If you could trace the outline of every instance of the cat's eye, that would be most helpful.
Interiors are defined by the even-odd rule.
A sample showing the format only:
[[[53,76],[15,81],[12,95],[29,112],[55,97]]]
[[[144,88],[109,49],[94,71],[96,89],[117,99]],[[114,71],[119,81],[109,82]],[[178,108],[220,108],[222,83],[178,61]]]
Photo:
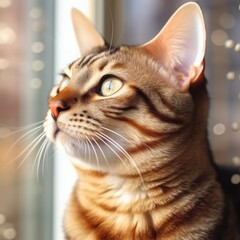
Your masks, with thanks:
[[[65,73],[61,73],[61,74],[63,78],[59,85],[58,92],[62,91],[66,86],[67,88],[68,83],[69,85],[70,77]]]
[[[109,96],[113,95],[115,93],[121,89],[123,85],[123,82],[117,78],[113,77],[110,77],[103,81],[103,82],[100,89],[100,93],[101,95],[106,97]]]
[[[60,92],[61,91],[68,86],[70,79],[67,79],[67,78],[63,80],[62,81],[59,85],[59,87],[58,91]]]

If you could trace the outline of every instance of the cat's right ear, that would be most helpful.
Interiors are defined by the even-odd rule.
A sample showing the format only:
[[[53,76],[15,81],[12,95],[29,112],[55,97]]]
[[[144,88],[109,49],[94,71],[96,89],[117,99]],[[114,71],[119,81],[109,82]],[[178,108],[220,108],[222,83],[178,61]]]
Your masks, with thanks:
[[[72,17],[73,26],[74,28],[77,40],[81,55],[85,55],[94,48],[101,47],[105,46],[105,42],[101,35],[98,33],[92,24],[85,15],[75,8],[73,8],[71,13]]]
[[[200,7],[194,2],[190,2],[185,4],[176,11],[157,36],[147,43],[142,46],[152,57],[163,64],[167,70],[175,76],[170,83],[172,83],[179,91],[185,91],[189,88],[191,84],[198,82],[201,78],[204,68],[205,43],[206,39],[206,32],[202,13]]]

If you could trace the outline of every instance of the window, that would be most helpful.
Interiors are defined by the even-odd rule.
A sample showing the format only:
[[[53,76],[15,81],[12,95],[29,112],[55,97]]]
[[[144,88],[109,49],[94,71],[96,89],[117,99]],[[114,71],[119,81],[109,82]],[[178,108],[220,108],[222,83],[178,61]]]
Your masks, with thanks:
[[[1,0],[0,5],[0,118],[1,140],[0,138],[1,157],[0,166],[1,176],[0,195],[1,193],[0,206],[0,239],[14,239],[35,240],[52,239],[52,206],[53,188],[52,181],[53,161],[48,161],[45,165],[37,166],[34,163],[34,155],[36,156],[38,152],[37,145],[41,147],[41,141],[35,140],[41,131],[31,132],[23,137],[26,132],[19,129],[16,133],[5,138],[9,131],[8,127],[21,127],[41,120],[44,118],[47,106],[48,93],[53,83],[54,73],[54,1],[29,1],[21,0],[17,1],[5,0]],[[43,177],[37,178],[36,168],[40,168],[38,173],[42,176],[41,169],[47,167]]]
[[[73,60],[80,57],[71,24],[70,9],[75,6],[82,10],[95,24],[97,28],[105,37],[109,41],[116,45],[121,43],[130,44],[139,44],[150,40],[162,27],[174,11],[183,3],[188,1],[178,0],[169,1],[159,0],[121,0],[116,1],[100,0],[79,0],[73,1],[59,0],[55,1],[43,0],[28,1],[24,0],[0,0],[0,169],[0,239],[37,240],[63,240],[62,225],[62,219],[65,206],[76,177],[74,170],[63,152],[49,148],[48,154],[44,154],[41,145],[44,139],[36,138],[41,132],[40,128],[35,133],[31,130],[41,124],[24,129],[20,127],[35,123],[44,119],[48,106],[48,94],[54,83],[58,81],[58,75],[65,66]],[[239,137],[240,130],[239,111],[240,87],[239,81],[240,23],[239,7],[236,1],[219,0],[211,1],[204,0],[199,2],[204,14],[207,30],[207,40],[206,73],[211,100],[211,108],[209,122],[209,132],[215,159],[218,164],[232,168],[239,172],[240,162]],[[231,179],[234,184],[240,184],[240,176],[238,173]],[[36,162],[36,155],[41,152],[46,161]],[[17,127],[15,134],[9,134],[13,127]]]

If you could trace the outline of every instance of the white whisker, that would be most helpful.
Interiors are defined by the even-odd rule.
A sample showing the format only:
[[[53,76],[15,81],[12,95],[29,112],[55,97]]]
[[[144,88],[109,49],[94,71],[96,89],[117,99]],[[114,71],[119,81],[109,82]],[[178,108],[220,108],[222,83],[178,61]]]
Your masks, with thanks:
[[[93,137],[92,139],[98,147],[101,152],[101,153],[103,156],[105,160],[105,161],[109,167],[109,164],[105,154],[104,153],[101,147],[98,143]]]
[[[108,4],[108,8],[111,19],[111,38],[109,46],[109,51],[110,53],[113,43],[114,31],[113,16],[109,5]]]
[[[45,133],[42,133],[32,142],[19,154],[14,158],[11,161],[11,163],[20,157],[25,154],[26,151],[30,148],[31,148],[27,155],[26,155],[17,168],[17,169],[20,168],[27,158],[29,157],[36,147],[42,140],[45,136]]]
[[[101,126],[101,128],[112,133],[113,133],[122,138],[128,142],[130,142],[129,139],[128,139],[115,131],[108,128],[104,127]]]
[[[113,133],[127,141],[129,143],[131,143],[131,141],[122,135],[113,130],[110,129],[106,127],[100,127],[103,129],[112,133]],[[152,153],[150,152],[152,149],[151,147],[147,145],[144,141],[141,140],[141,142],[149,152],[150,155]],[[140,138],[133,132],[130,133],[135,136],[137,137],[135,138]]]
[[[147,150],[150,155],[152,154],[151,151],[153,150],[149,145],[144,142],[145,141],[141,139],[141,142]],[[140,138],[133,132],[130,133],[133,135],[138,139]]]
[[[106,127],[100,127],[103,129],[112,133],[113,133],[127,141],[129,143],[131,143],[131,141],[122,135],[113,130],[110,129]],[[141,140],[141,142],[148,151],[150,155],[151,153],[152,148],[145,143],[145,142]],[[131,134],[136,136],[138,139],[138,136],[133,132],[131,132]]]
[[[86,155],[87,149],[85,141],[83,141],[84,147],[84,159],[86,159],[86,157],[87,153]]]
[[[38,125],[43,125],[41,124],[45,121],[41,121],[28,125],[21,127],[7,127],[7,130],[8,128],[10,132],[3,136],[6,137],[4,138],[9,137],[18,133],[25,131]]]
[[[25,137],[30,137],[37,133],[39,130],[42,130],[40,129],[44,127],[42,126],[37,126],[39,127],[35,127],[35,128],[30,130],[24,134],[19,138],[15,141],[7,153],[7,155],[10,154],[14,147],[16,147],[16,145],[22,141]]]
[[[137,171],[143,183],[144,183],[144,181],[141,173],[139,169],[134,161],[127,151],[118,143],[113,139],[111,138],[107,135],[103,133],[95,133],[98,134],[107,141],[116,147],[126,158],[130,160],[130,162],[134,167]]]
[[[89,140],[87,140],[89,152],[88,156],[89,154],[89,163],[91,166],[91,159],[92,161],[91,154],[91,146]]]
[[[99,159],[96,151],[94,146],[88,137],[84,134],[87,140],[90,144],[92,148],[95,155],[96,160],[97,162],[98,168],[98,170],[100,166],[99,165]]]
[[[48,152],[51,145],[51,142],[47,140],[47,142],[43,156],[43,160],[42,163],[43,161],[42,166],[42,177],[44,177],[45,164],[46,160],[48,157]]]
[[[34,145],[35,142],[42,138],[43,135],[44,137],[44,133],[42,133],[34,139],[28,146],[24,149],[16,156],[10,161],[10,163],[14,163],[12,162],[14,161],[20,157],[33,145]]]
[[[48,140],[46,139],[45,138],[41,145],[36,156],[35,160],[37,164],[37,180],[39,180],[39,172],[41,161],[41,159],[42,155],[47,143],[48,143]],[[35,167],[35,166],[33,166],[33,172]],[[35,165],[35,161],[34,164]]]
[[[101,141],[115,154],[120,160],[127,169],[128,167],[119,154],[105,141],[103,140],[101,135],[97,135],[97,133],[95,133],[96,137]]]
[[[89,143],[88,141],[85,141],[87,147],[88,153],[88,157],[89,165],[91,164],[91,160],[90,162],[91,157],[91,153]],[[86,138],[85,134],[84,135]]]

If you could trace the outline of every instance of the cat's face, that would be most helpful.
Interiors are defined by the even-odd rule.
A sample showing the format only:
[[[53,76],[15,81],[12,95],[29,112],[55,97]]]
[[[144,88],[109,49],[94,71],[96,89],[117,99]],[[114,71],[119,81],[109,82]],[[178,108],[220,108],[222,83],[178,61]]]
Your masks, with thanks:
[[[202,72],[203,50],[204,41],[199,47],[191,43],[195,47],[200,49],[193,49],[186,57],[187,49],[180,49],[175,44],[174,36],[177,35],[177,43],[184,47],[188,41],[195,41],[193,36],[186,38],[183,31],[184,27],[180,28],[179,33],[183,34],[183,40],[179,41],[178,27],[173,34],[172,29],[178,20],[178,15],[185,11],[195,10],[199,16],[199,9],[193,5],[179,11],[158,36],[147,44],[139,47],[122,47],[115,49],[110,49],[104,45],[102,40],[87,22],[88,33],[95,39],[89,51],[89,45],[80,48],[85,56],[75,61],[66,68],[61,83],[53,89],[50,97],[49,108],[45,124],[45,132],[50,140],[62,146],[70,156],[75,159],[75,164],[84,164],[89,167],[107,170],[108,166],[119,165],[134,165],[132,156],[139,155],[141,160],[147,152],[163,158],[167,151],[173,151],[175,146],[180,140],[175,137],[193,122],[194,102],[188,90],[192,82],[197,80]],[[164,42],[165,37],[170,37],[169,44],[173,44],[168,50]],[[83,23],[87,20],[79,13],[75,12],[78,21],[83,17]],[[195,25],[185,26],[187,31],[194,30]],[[159,148],[159,144],[168,142],[167,146]],[[195,21],[199,24],[199,17]],[[170,33],[165,29],[170,28]],[[79,42],[84,41],[80,38]]]

